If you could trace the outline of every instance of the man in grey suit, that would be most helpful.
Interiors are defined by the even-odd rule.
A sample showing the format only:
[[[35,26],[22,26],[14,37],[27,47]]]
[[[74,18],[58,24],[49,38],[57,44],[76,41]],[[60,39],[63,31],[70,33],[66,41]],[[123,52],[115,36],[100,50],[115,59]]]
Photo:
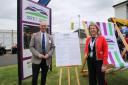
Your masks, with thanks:
[[[41,22],[40,25],[40,31],[36,33],[33,34],[30,42],[30,50],[32,53],[33,54],[32,59],[32,74],[33,72],[32,79],[32,85],[37,85],[38,77],[38,75],[41,67],[41,85],[45,85],[46,84],[46,80],[47,74],[49,67],[50,64],[51,66],[51,59],[54,49],[55,46],[54,45],[53,39],[51,35],[49,35],[46,31],[47,27],[47,23],[45,22]]]

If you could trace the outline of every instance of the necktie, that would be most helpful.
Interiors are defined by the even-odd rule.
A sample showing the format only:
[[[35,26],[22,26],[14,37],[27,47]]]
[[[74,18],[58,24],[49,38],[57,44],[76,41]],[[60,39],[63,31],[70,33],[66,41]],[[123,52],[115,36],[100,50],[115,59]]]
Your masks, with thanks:
[[[42,40],[42,51],[45,52],[45,35],[43,33]]]

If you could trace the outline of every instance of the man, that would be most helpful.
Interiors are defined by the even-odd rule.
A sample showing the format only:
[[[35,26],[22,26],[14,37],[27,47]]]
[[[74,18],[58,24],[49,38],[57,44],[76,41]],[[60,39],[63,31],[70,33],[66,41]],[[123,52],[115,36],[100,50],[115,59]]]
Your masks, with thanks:
[[[41,22],[40,25],[40,31],[36,33],[33,34],[30,42],[30,50],[32,53],[33,54],[32,59],[32,74],[33,72],[32,79],[32,85],[37,85],[38,81],[37,83],[38,79],[38,75],[41,67],[41,85],[45,85],[46,83],[46,78],[49,66],[50,64],[51,66],[51,57],[53,53],[54,49],[54,45],[52,36],[47,33],[46,31],[47,27],[47,23],[45,22]]]

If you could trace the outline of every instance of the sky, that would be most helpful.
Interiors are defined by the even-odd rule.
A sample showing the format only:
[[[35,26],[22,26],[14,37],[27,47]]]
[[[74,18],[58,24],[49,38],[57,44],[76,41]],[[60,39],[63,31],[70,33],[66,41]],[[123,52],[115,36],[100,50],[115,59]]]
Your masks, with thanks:
[[[83,28],[82,23],[83,20],[90,21],[100,21],[107,22],[107,19],[114,16],[114,8],[112,6],[116,3],[123,0],[51,0],[49,4],[48,3],[48,7],[52,9],[52,28],[53,32],[59,32],[70,31],[70,22],[72,22],[72,20],[75,24],[75,29],[78,29],[79,25],[79,18],[80,20],[80,28]],[[10,30],[14,29],[15,31],[17,28],[17,0],[3,0],[1,4],[0,2],[0,10],[1,8],[0,17],[0,29],[5,29]],[[36,2],[39,0],[32,0]],[[80,18],[77,16],[80,15]]]

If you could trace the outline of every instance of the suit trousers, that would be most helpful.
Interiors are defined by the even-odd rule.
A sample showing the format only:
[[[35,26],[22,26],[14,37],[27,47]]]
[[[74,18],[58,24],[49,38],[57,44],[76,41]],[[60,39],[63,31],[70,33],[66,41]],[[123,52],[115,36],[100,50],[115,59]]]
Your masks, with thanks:
[[[43,58],[40,64],[32,64],[32,74],[33,72],[32,79],[32,85],[38,85],[38,77],[40,69],[41,67],[41,85],[45,85],[46,83],[46,79],[48,70],[48,66],[47,66],[45,58],[44,60]]]
[[[102,72],[101,69],[103,62],[103,60],[96,60],[92,58],[88,58],[87,61],[88,66],[89,78],[89,85],[97,85],[98,82],[98,85],[106,85],[105,78],[105,72]]]

